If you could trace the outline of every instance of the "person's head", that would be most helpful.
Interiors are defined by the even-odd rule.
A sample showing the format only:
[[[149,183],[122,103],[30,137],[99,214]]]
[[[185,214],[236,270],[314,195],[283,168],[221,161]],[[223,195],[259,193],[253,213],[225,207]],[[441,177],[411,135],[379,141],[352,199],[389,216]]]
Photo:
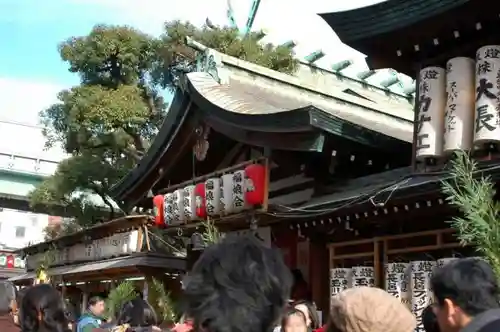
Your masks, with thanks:
[[[422,324],[424,328],[425,332],[440,332],[440,330],[437,319],[436,314],[435,316],[433,305],[428,305],[422,312],[421,316]]]
[[[94,296],[89,299],[88,304],[88,309],[91,313],[95,315],[95,316],[102,317],[105,311],[105,304],[104,299],[98,296]]]
[[[66,318],[64,304],[60,293],[50,285],[46,284],[39,284],[28,289],[22,301],[20,311],[20,320],[23,332],[38,332],[42,331],[61,332],[68,332],[68,322]]]
[[[320,327],[319,324],[319,318],[316,309],[313,305],[313,304],[307,301],[302,300],[294,303],[293,306],[296,309],[301,311],[304,315],[306,319],[306,323],[308,327],[314,330]]]
[[[225,238],[218,243],[206,248],[184,281],[184,294],[187,315],[193,318],[195,330],[202,329],[207,332],[260,332],[269,330],[279,318],[290,294],[291,282],[291,275],[283,260],[281,253],[275,249],[266,247],[262,242],[252,236],[236,236]]]
[[[332,298],[331,311],[326,330],[328,332],[413,332],[416,326],[416,320],[414,316],[400,300],[381,289],[372,287],[356,287],[343,291]]]
[[[117,323],[119,325],[128,324],[133,327],[148,327],[157,325],[157,317],[153,309],[149,303],[142,299],[139,297],[125,303],[122,307],[118,316]]]
[[[433,306],[441,331],[446,332],[452,332],[461,330],[464,326],[468,324],[473,317],[490,309],[499,308],[499,289],[496,277],[493,270],[487,262],[481,259],[475,258],[464,258],[455,260],[437,269],[434,273],[431,279],[431,285],[436,302]]]
[[[307,332],[306,318],[303,311],[293,308],[287,311],[284,315],[281,322],[281,332]]]

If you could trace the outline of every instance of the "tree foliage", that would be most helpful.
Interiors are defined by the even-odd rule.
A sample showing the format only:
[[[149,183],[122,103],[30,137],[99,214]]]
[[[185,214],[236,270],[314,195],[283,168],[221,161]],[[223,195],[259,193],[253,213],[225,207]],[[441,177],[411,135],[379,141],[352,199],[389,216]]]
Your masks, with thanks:
[[[186,22],[174,21],[165,23],[165,33],[157,39],[131,27],[102,25],[95,26],[88,35],[70,38],[59,45],[59,52],[62,60],[67,63],[69,71],[79,76],[81,84],[58,93],[58,102],[39,113],[47,146],[61,145],[70,157],[61,162],[54,175],[48,178],[30,194],[32,206],[65,207],[85,228],[101,218],[104,206],[110,219],[114,217],[116,206],[108,196],[110,188],[132,169],[145,153],[163,121],[167,107],[162,95],[162,89],[175,87],[180,75],[195,68],[195,51],[185,44],[187,35],[201,43],[224,53],[262,65],[278,71],[290,73],[298,67],[291,48],[259,43],[258,33],[253,33],[242,39],[235,29],[205,26],[198,28]]]
[[[155,74],[156,81],[160,83],[165,87],[170,87],[176,84],[178,78],[181,73],[192,70],[195,63],[196,51],[186,45],[186,37],[190,37],[203,45],[228,55],[260,65],[277,71],[291,74],[297,70],[299,62],[294,56],[293,48],[283,45],[264,44],[259,41],[263,31],[250,32],[245,38],[241,38],[239,31],[235,28],[206,25],[200,28],[189,23],[176,20],[165,23],[165,33],[160,37],[161,41],[159,52],[161,60],[160,65]]]
[[[500,278],[500,224],[499,220],[500,212],[500,203],[494,199],[496,192],[494,188],[494,184],[489,177],[478,177],[477,163],[470,159],[466,153],[460,151],[452,162],[451,179],[442,183],[442,191],[446,196],[449,203],[457,207],[460,211],[462,215],[453,218],[451,222],[452,227],[457,231],[459,239],[463,245],[469,245],[475,247],[489,261],[499,278]]]

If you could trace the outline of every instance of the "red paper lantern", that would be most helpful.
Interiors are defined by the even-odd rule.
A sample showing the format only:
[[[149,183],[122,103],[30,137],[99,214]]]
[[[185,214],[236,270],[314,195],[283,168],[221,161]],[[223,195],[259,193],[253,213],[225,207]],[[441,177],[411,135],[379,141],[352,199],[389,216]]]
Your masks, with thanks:
[[[155,195],[153,199],[154,211],[155,221],[155,225],[158,227],[165,227],[164,205],[164,196],[162,195]]]
[[[13,255],[9,255],[8,257],[7,255],[7,267],[10,268],[14,268],[14,259]]]
[[[205,185],[204,183],[200,183],[195,186],[196,213],[197,217],[204,219],[207,217],[206,205],[205,196]]]
[[[245,202],[250,205],[260,205],[264,203],[265,193],[266,169],[264,165],[258,164],[251,164],[245,168],[245,182],[246,180]]]

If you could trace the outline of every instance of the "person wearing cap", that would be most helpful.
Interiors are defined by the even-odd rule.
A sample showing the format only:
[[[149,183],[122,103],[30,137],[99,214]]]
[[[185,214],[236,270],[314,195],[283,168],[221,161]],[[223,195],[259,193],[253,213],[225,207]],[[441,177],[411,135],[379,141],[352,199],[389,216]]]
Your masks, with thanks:
[[[400,300],[381,289],[370,287],[355,287],[344,291],[335,296],[332,300],[329,322],[326,329],[327,332],[413,332],[416,326],[416,320],[414,316],[405,305],[400,302]]]

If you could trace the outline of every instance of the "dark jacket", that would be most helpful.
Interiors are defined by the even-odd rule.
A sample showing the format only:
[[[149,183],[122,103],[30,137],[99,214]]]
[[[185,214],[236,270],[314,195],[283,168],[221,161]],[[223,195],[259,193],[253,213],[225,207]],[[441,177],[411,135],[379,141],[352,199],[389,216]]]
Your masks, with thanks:
[[[500,331],[500,309],[492,309],[481,314],[475,317],[466,327],[461,330],[461,332],[496,332]]]

